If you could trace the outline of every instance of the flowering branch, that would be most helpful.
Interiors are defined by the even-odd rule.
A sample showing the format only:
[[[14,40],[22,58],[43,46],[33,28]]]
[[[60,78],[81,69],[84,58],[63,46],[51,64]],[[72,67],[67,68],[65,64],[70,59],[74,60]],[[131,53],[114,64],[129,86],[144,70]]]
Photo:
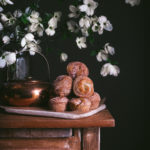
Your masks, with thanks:
[[[52,15],[48,13],[45,13],[46,17],[42,18],[37,10],[37,5],[35,5],[31,7],[28,7],[24,10],[26,11],[16,10],[12,13],[4,13],[4,10],[2,6],[11,5],[15,4],[12,1],[8,0],[0,0],[0,11],[0,36],[2,40],[2,43],[0,47],[1,56],[0,59],[0,68],[3,68],[12,64],[12,62],[15,63],[16,59],[16,55],[17,51],[28,50],[30,54],[30,55],[34,55],[36,50],[37,51],[41,51],[41,49],[39,45],[40,41],[41,40],[35,40],[36,37],[40,38],[44,35],[44,31],[48,36],[54,36],[55,32],[56,29],[61,18],[61,12],[56,12]],[[13,42],[14,42],[18,44],[18,50],[14,50],[8,51],[5,49]],[[8,61],[12,59],[12,60],[10,64]],[[15,57],[11,57],[15,55]],[[9,59],[6,58],[10,57],[9,58]]]
[[[80,4],[76,6],[72,5],[69,6],[70,13],[69,13],[68,17],[72,19],[67,22],[68,29],[69,31],[78,35],[80,36],[76,38],[77,47],[78,45],[79,49],[86,48],[87,48],[86,42],[87,37],[89,40],[91,35],[92,34],[97,32],[100,35],[102,35],[105,29],[107,31],[112,31],[113,27],[109,20],[108,20],[106,16],[102,16],[96,17],[98,16],[94,15],[95,10],[98,6],[98,3],[93,0],[83,0],[83,3]]]
[[[10,0],[0,0],[0,37],[1,41],[0,52],[1,53],[0,60],[0,68],[4,68],[6,66],[10,66],[16,62],[16,55],[21,51],[29,51],[29,55],[35,55],[35,52],[41,52],[40,43],[40,39],[45,35],[51,37],[55,35],[58,27],[63,31],[64,29],[64,39],[68,33],[70,34],[74,33],[76,36],[75,40],[78,48],[83,49],[87,48],[87,44],[88,40],[91,44],[94,42],[94,35],[97,34],[100,36],[106,31],[112,31],[113,27],[110,21],[109,21],[105,15],[97,16],[94,14],[99,5],[97,1],[91,0],[75,1],[74,0],[75,4],[69,6],[69,12],[67,20],[65,20],[64,24],[59,27],[59,23],[61,20],[62,13],[58,11],[57,12],[40,14],[38,11],[38,4],[34,4],[33,6],[27,7],[24,11],[20,10],[16,10],[12,13],[8,12],[4,12],[4,6],[9,5],[15,4]],[[115,49],[107,43],[106,43],[103,50],[102,48],[100,51],[95,51],[91,54],[96,56],[97,62],[103,62],[101,61],[107,62],[103,66],[100,72],[101,76],[111,75],[116,76],[120,73],[119,67],[108,62],[109,58],[109,55],[115,55]],[[67,61],[68,57],[67,53],[61,52],[60,57],[61,62]],[[17,43],[16,49],[10,51],[9,47],[11,47],[11,43]]]

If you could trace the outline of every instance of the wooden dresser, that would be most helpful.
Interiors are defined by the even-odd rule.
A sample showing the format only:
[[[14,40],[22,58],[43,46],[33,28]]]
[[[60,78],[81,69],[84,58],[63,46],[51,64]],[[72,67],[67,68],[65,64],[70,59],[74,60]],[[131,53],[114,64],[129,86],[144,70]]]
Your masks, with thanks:
[[[20,115],[8,114],[0,110],[0,150],[100,150],[100,128],[105,127],[114,127],[116,122],[108,110],[104,110],[90,117],[81,119],[72,120],[53,118],[44,117],[26,116]]]

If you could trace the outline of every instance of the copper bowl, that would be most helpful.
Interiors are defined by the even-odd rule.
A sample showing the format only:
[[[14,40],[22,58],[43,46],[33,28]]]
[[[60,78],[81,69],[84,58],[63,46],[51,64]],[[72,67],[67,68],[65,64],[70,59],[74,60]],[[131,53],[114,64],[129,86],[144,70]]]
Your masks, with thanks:
[[[8,77],[7,80],[9,82],[4,83],[0,89],[0,103],[8,105],[17,106],[32,106],[43,105],[48,102],[49,98],[51,95],[51,86],[50,82],[46,82],[36,80],[32,80],[32,79],[33,78],[29,77],[25,80],[16,80],[9,81]],[[33,51],[43,57],[45,61],[47,64],[49,80],[50,81],[50,71],[49,64],[45,56],[41,53],[37,51]],[[24,50],[22,51],[18,52],[21,53],[28,51],[29,50]]]
[[[19,80],[21,81],[16,81],[8,82],[4,83],[0,90],[0,99],[2,103],[3,104],[15,106],[31,106],[44,105],[49,99],[51,86],[50,83],[46,82],[44,82],[36,80]]]

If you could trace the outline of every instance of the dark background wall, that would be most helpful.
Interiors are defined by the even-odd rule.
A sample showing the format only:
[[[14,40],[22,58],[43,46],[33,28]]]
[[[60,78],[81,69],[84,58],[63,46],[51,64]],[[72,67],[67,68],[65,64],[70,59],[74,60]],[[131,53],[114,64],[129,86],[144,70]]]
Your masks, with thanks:
[[[108,128],[102,129],[102,150],[132,150],[143,149],[144,133],[144,117],[143,119],[144,111],[144,50],[144,5],[142,0],[141,5],[132,8],[130,5],[126,5],[123,0],[99,0],[99,6],[96,13],[98,15],[106,15],[113,25],[114,29],[110,34],[110,32],[106,32],[96,40],[94,46],[90,46],[86,49],[80,50],[76,47],[75,39],[70,39],[64,40],[59,32],[57,37],[49,38],[45,43],[45,41],[41,44],[43,51],[46,55],[49,61],[51,70],[51,81],[55,79],[58,75],[66,73],[66,66],[68,62],[78,60],[86,63],[89,68],[90,72],[90,76],[93,80],[95,84],[95,89],[100,93],[102,97],[107,96],[107,101],[106,103],[108,108],[116,119],[116,128]],[[117,60],[121,69],[121,73],[117,78],[113,77],[101,77],[99,72],[102,65],[96,61],[95,56],[90,56],[90,51],[98,48],[102,48],[106,42],[110,42],[116,49],[116,54],[113,60]],[[61,10],[64,14],[68,12],[68,7],[72,0],[41,0],[40,5],[42,11],[51,12]],[[34,76],[41,79],[47,79],[46,67],[43,67],[44,63],[43,64],[39,57],[38,58],[32,58],[37,60],[33,64],[32,72]],[[60,63],[59,54],[60,51],[66,52],[69,56],[68,61],[64,63]],[[26,0],[16,0],[16,3],[14,7],[25,8],[23,7],[27,6]],[[3,71],[4,70],[0,70],[0,82],[3,82],[5,78]],[[47,53],[45,44],[46,43],[51,50],[51,51]]]

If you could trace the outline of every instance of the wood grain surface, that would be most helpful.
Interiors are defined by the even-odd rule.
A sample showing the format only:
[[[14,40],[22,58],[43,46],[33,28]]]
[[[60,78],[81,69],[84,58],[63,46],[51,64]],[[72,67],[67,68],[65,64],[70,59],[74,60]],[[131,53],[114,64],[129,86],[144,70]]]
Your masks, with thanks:
[[[84,128],[82,132],[82,150],[100,150],[100,128]]]

